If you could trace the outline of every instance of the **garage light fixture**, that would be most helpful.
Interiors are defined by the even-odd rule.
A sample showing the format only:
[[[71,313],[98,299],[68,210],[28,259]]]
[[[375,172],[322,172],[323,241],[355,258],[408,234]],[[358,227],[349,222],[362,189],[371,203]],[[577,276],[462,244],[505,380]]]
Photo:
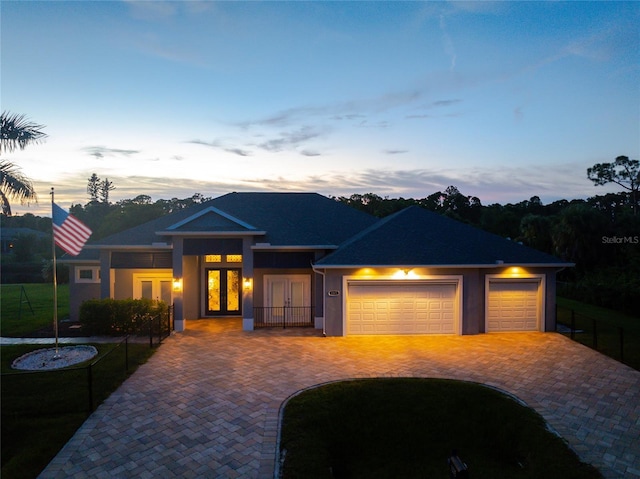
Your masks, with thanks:
[[[515,267],[511,267],[508,269],[508,273],[510,276],[517,277],[519,276],[524,272],[522,268],[513,266]]]
[[[176,292],[181,292],[182,290],[182,279],[180,278],[174,278],[173,281],[173,291]]]
[[[396,279],[414,279],[418,277],[414,271],[410,268],[402,268],[393,274],[393,278]]]

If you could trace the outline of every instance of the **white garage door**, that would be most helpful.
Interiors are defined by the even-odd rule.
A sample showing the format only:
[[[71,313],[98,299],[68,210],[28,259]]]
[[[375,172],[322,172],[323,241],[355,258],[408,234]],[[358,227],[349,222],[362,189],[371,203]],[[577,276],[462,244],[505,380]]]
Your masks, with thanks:
[[[490,282],[487,303],[487,324],[488,332],[525,331],[539,331],[539,313],[540,309],[538,295],[539,282],[508,281],[510,282]]]
[[[367,282],[365,283],[350,283],[348,287],[347,310],[347,334],[407,334],[456,333],[458,321],[456,315],[456,283],[443,283]]]

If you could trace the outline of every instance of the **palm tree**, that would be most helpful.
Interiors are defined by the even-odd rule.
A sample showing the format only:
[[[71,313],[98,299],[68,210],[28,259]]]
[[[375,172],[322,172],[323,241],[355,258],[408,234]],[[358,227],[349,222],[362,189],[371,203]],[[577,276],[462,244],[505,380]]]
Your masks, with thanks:
[[[31,180],[20,172],[18,167],[7,161],[0,161],[0,209],[2,213],[8,216],[12,215],[9,199],[14,200],[18,200],[23,204],[27,204],[31,201],[37,201],[37,196]]]
[[[13,152],[16,148],[23,149],[28,145],[38,143],[48,136],[42,130],[44,126],[32,122],[27,119],[25,115],[15,114],[5,111],[0,115],[0,155],[3,151]]]
[[[27,145],[40,142],[47,136],[42,130],[44,126],[32,122],[26,119],[25,115],[14,114],[4,111],[0,116],[0,152],[13,152],[16,148],[24,149]],[[9,200],[18,200],[23,204],[28,204],[30,200],[37,202],[37,196],[33,185],[30,179],[20,172],[19,168],[9,161],[0,161],[0,211],[7,216],[12,215]]]

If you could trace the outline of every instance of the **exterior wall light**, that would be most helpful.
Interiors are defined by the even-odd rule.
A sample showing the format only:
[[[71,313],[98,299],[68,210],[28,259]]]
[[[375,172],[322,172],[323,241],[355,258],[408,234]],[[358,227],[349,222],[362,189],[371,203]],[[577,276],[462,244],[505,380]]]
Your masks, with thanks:
[[[395,279],[414,279],[418,277],[415,272],[413,272],[412,268],[402,268],[395,272],[392,276]]]
[[[522,268],[518,267],[510,267],[508,270],[508,274],[511,276],[516,277],[520,276],[524,272]]]
[[[182,290],[182,278],[174,278],[173,281],[173,291],[176,292],[181,292]]]
[[[245,290],[250,290],[252,287],[252,278],[243,278],[243,286]]]

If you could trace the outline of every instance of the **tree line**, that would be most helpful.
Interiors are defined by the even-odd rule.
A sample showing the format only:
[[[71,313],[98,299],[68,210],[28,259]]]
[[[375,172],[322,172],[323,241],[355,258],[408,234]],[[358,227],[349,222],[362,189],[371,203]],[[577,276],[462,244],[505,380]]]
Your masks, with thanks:
[[[454,185],[420,199],[383,197],[373,193],[334,197],[333,199],[354,208],[381,218],[413,205],[471,224],[484,230],[556,256],[576,265],[559,273],[560,294],[600,305],[623,310],[640,316],[640,217],[633,212],[631,194],[627,192],[609,193],[584,199],[560,200],[544,205],[537,195],[517,203],[483,205],[478,197],[465,195]],[[146,194],[112,203],[104,197],[90,195],[95,185],[102,181],[94,174],[88,181],[89,201],[83,205],[71,205],[70,212],[94,230],[91,240],[97,240],[181,209],[211,200],[198,192],[189,198],[152,201]],[[51,224],[50,219],[27,215],[1,218],[5,227],[24,227],[50,232]],[[109,181],[110,191],[115,187]]]

